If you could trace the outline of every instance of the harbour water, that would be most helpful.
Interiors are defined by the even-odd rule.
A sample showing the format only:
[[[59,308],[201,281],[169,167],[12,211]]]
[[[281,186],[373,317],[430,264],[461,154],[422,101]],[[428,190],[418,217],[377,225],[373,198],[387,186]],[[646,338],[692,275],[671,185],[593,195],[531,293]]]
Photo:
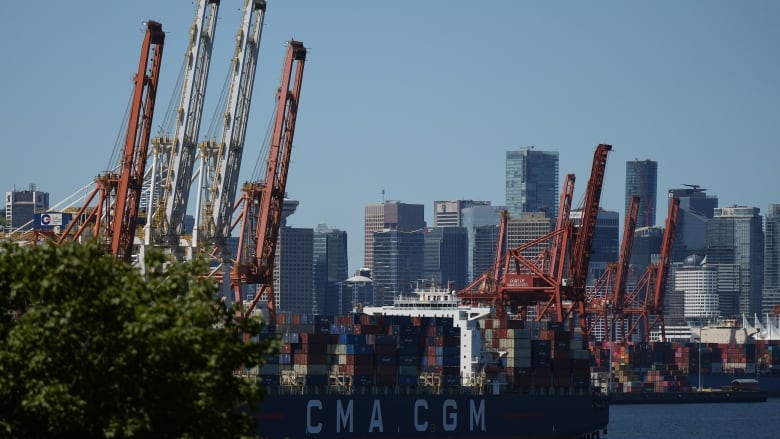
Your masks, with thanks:
[[[729,439],[740,438],[761,439],[776,438],[779,434],[777,421],[777,415],[780,411],[780,398],[769,398],[767,402],[757,403],[674,404],[624,405],[614,405],[610,407],[610,420],[607,439],[673,439],[677,438],[694,439]]]

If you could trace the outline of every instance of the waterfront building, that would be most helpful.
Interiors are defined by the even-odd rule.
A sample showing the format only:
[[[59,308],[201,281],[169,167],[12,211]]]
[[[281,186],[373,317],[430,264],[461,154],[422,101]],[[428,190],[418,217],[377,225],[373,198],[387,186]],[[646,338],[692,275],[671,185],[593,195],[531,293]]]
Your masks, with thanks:
[[[533,146],[519,151],[506,151],[506,206],[512,218],[520,218],[521,214],[533,212],[545,212],[552,220],[554,225],[558,209],[560,195],[559,190],[559,155],[557,151],[546,151],[536,150]]]
[[[340,284],[347,278],[348,272],[347,237],[346,231],[331,228],[324,224],[320,224],[315,228],[313,238],[313,271],[314,293],[317,314],[325,314],[329,315],[344,314],[344,302],[340,295]],[[346,313],[351,310],[352,306],[350,302],[346,306]]]
[[[31,184],[27,190],[15,190],[6,192],[5,215],[8,231],[23,231],[32,230],[34,225],[34,217],[36,213],[41,213],[46,212],[49,208],[49,192],[38,191],[35,185]]]
[[[468,239],[466,227],[436,227],[427,230],[424,234],[424,279],[431,281],[436,285],[449,286],[457,290],[464,288],[467,282]]]
[[[685,188],[668,190],[669,197],[677,197],[680,201],[677,227],[676,231],[672,261],[681,262],[690,255],[695,254],[701,256],[705,254],[707,239],[707,221],[713,217],[714,209],[718,207],[718,198],[714,196],[707,196],[706,190],[696,185],[689,185]]]
[[[397,201],[388,201],[380,204],[374,204],[366,205],[364,211],[364,267],[373,272],[374,253],[374,248],[373,241],[375,232],[387,230],[411,231],[422,230],[427,226],[424,217],[424,205],[420,204],[408,204]]]
[[[657,162],[647,159],[645,160],[634,160],[626,162],[625,197],[624,212],[628,212],[631,199],[632,196],[636,195],[640,196],[639,213],[637,220],[637,228],[652,226],[656,225],[657,177],[658,173]]]
[[[454,201],[434,201],[433,222],[433,227],[459,227],[463,226],[463,213],[464,209],[480,206],[484,207],[492,205],[490,201],[460,200]]]
[[[391,305],[394,298],[401,294],[411,293],[416,282],[424,277],[424,230],[406,231],[395,229],[385,229],[387,230],[374,232],[372,238],[373,267],[371,271],[373,280],[375,301],[380,301],[380,305]]]
[[[764,238],[761,218],[758,207],[732,206],[714,209],[714,217],[707,222],[707,237],[706,258],[708,264],[733,265],[738,267],[738,273],[734,273],[738,284],[738,308],[739,315],[746,314],[750,316],[761,311],[761,295],[764,271]]]

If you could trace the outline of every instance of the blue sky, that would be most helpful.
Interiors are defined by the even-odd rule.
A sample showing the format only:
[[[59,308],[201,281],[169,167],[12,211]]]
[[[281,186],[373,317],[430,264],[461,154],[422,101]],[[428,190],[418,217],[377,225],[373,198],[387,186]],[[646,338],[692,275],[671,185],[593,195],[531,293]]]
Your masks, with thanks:
[[[658,161],[658,224],[667,216],[661,202],[669,188],[697,183],[719,198],[721,207],[735,204],[759,207],[764,213],[769,203],[780,203],[776,180],[780,159],[780,2],[771,0],[739,1],[541,1],[501,0],[478,2],[432,0],[399,2],[268,0],[242,169],[241,182],[249,179],[258,160],[272,112],[286,41],[295,38],[308,46],[287,194],[301,203],[290,225],[315,228],[320,222],[349,232],[350,272],[362,264],[363,206],[386,199],[425,205],[430,225],[433,200],[478,199],[504,205],[505,152],[531,146],[560,152],[560,174],[576,173],[575,206],[581,202],[596,144],[612,143],[601,206],[623,213],[625,161],[649,159]],[[0,43],[5,60],[0,68],[1,190],[24,189],[31,183],[51,194],[52,205],[80,189],[108,167],[132,89],[146,19],[158,20],[167,32],[154,126],[158,126],[169,104],[184,55],[194,11],[193,2],[152,0],[48,2],[8,2],[0,18]],[[222,0],[201,135],[205,133],[214,114],[229,61],[243,1]]]

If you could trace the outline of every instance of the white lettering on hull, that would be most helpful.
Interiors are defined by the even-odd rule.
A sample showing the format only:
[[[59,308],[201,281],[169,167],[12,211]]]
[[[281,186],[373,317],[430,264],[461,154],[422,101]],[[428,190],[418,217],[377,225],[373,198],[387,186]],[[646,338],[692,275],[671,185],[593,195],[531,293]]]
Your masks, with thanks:
[[[323,424],[320,422],[315,425],[312,424],[312,412],[314,408],[315,408],[321,411],[323,407],[321,400],[310,400],[307,404],[307,408],[306,419],[307,423],[306,426],[306,430],[307,434],[319,434],[322,430]]]
[[[457,405],[456,400],[448,399],[443,402],[442,408],[442,421],[443,427],[445,431],[455,431],[457,427]]]
[[[341,400],[337,400],[337,432],[341,432],[342,428],[346,428],[348,423],[348,432],[352,433],[354,431],[353,414],[353,402],[354,401],[350,400],[347,405],[346,412],[344,409]]]
[[[369,429],[369,433],[372,432],[377,427],[379,432],[383,432],[382,417],[381,406],[379,400],[374,400],[374,401]]]
[[[414,412],[414,421],[415,431],[422,432],[427,430],[429,425],[427,421],[420,423],[420,408],[424,408],[427,412],[429,406],[426,400],[419,399],[415,401]]]
[[[337,399],[335,407],[325,407],[322,400],[308,400],[306,410],[306,435],[318,435],[324,433],[325,427],[321,420],[323,412],[335,409],[336,433],[354,433],[355,411],[354,399],[345,400]],[[472,398],[469,402],[469,421],[468,428],[470,432],[478,431],[487,432],[485,399],[475,401]],[[414,430],[418,432],[428,431],[430,426],[430,403],[425,399],[418,399],[414,401],[412,417]],[[441,405],[441,425],[444,431],[451,432],[458,430],[458,405],[455,399],[445,399]],[[375,399],[372,406],[367,433],[383,433],[384,429],[382,408],[380,400]],[[367,414],[358,407],[358,415]]]

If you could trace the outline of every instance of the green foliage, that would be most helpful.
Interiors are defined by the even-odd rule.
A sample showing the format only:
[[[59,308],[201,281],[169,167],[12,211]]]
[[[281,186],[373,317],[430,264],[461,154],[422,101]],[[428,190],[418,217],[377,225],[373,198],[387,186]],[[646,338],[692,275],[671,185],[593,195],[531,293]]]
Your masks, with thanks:
[[[147,269],[144,273],[103,253],[96,244],[66,244],[59,246],[21,247],[8,244],[0,249],[0,437],[190,437],[227,438],[253,434],[256,422],[244,412],[262,399],[262,386],[233,375],[235,370],[262,364],[263,354],[277,348],[272,341],[246,343],[241,338],[243,333],[258,334],[263,325],[255,319],[237,319],[235,311],[216,300],[217,285],[211,280],[198,278],[207,268],[205,260],[183,263],[166,261],[160,253],[147,256]]]

